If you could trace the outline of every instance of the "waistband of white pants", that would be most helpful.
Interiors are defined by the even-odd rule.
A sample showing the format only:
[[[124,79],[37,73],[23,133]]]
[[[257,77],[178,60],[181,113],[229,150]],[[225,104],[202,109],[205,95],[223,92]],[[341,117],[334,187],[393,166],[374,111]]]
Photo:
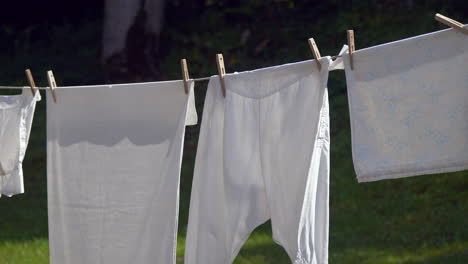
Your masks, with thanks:
[[[229,74],[225,75],[226,90],[233,92],[242,96],[257,99],[269,96],[284,88],[288,87],[304,78],[315,78],[320,81],[323,82],[322,76],[326,77],[329,70],[329,66],[332,58],[328,56],[320,58],[321,69],[319,70],[317,63],[313,60],[311,60],[269,67],[255,70]],[[216,87],[220,87],[218,76],[212,76],[211,80]]]

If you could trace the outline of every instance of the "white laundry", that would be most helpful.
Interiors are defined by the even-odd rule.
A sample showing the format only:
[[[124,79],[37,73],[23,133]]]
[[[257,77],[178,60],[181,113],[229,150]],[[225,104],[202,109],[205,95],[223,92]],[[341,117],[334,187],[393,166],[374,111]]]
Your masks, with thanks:
[[[4,96],[0,96],[0,195],[12,196],[16,194],[24,193],[23,173],[22,164],[28,144],[33,118],[35,110],[36,102],[41,100],[40,94],[37,90],[34,96],[29,88],[24,88],[21,95]]]
[[[47,104],[47,162],[50,259],[52,264],[72,264],[95,263],[106,264],[175,263],[175,252],[177,237],[177,230],[180,170],[185,127],[196,123],[196,113],[194,107],[193,83],[190,84],[190,95],[185,95],[182,81],[101,86],[69,87],[56,88],[57,104],[48,97]]]
[[[343,54],[346,74],[351,123],[353,159],[358,181],[362,182],[405,177],[426,174],[468,170],[468,35],[449,29],[360,50],[353,53],[354,70],[350,69],[349,54]]]
[[[259,225],[271,218],[274,240],[284,248],[292,261],[297,264],[324,264],[328,262],[328,211],[329,169],[329,121],[327,87],[329,57],[321,59],[322,71],[318,70],[315,61],[308,61],[235,74],[226,75],[225,80],[227,91],[226,98],[222,96],[219,79],[216,75],[210,79],[205,103],[193,180],[185,258],[185,264],[225,264],[232,263],[249,234]]]

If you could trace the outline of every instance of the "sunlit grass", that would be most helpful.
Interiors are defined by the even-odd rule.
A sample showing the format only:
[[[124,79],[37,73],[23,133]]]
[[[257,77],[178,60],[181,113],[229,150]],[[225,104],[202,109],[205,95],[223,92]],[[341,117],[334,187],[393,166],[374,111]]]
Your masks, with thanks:
[[[48,240],[45,238],[41,239],[35,239],[27,241],[19,241],[15,242],[5,241],[0,242],[0,263],[5,264],[15,264],[19,263],[24,264],[49,263],[48,246]],[[17,231],[20,232],[20,230]]]

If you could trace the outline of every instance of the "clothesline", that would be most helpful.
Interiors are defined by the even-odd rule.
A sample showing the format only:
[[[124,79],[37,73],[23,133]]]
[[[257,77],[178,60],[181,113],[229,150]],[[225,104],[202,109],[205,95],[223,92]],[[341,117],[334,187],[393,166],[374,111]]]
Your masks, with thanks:
[[[0,89],[29,89],[32,87],[26,86],[0,86]],[[212,77],[202,77],[204,78],[189,79],[192,81],[206,81],[210,79]],[[50,87],[48,86],[44,87],[34,87],[34,89],[45,90],[50,89]]]
[[[459,22],[452,19],[436,13],[435,18],[436,20],[454,29],[463,33],[468,34],[468,30],[467,26]],[[354,42],[354,30],[347,30],[348,38],[348,51],[350,58],[351,69],[355,68],[354,67],[353,58],[353,53],[356,52]],[[320,69],[320,64],[319,60],[321,57],[314,40],[312,37],[309,41],[314,58],[317,62]],[[192,79],[188,78],[188,73],[186,65],[183,67],[184,75],[184,82],[191,81],[197,82],[210,80],[211,77],[207,77],[195,78]],[[224,73],[224,62],[218,62],[223,59],[221,54],[219,59],[217,56],[218,64],[218,71],[220,72],[221,78],[219,79],[223,79]],[[0,86],[0,89],[20,89],[31,88],[31,86]],[[39,87],[32,85],[35,89],[44,90],[50,89],[49,85],[48,87]],[[338,55],[336,56],[331,56],[331,59],[334,60],[343,56]],[[221,80],[223,87],[224,85],[224,80]],[[31,83],[32,77],[31,75],[31,80],[27,80]],[[221,67],[218,63],[222,63]],[[222,72],[220,67],[223,68]]]
[[[26,89],[31,88],[30,86],[0,86],[0,89]],[[211,77],[200,77],[202,78],[197,78],[189,79],[189,81],[199,82],[202,81],[206,81],[210,80]],[[49,86],[43,87],[34,86],[35,89],[44,90],[50,89],[50,87]],[[336,55],[338,56],[333,56],[331,57],[334,61],[337,58],[341,57],[341,55]]]
[[[0,86],[0,89],[29,89],[32,87],[26,86]],[[35,87],[35,89],[44,90],[49,89],[49,87]]]

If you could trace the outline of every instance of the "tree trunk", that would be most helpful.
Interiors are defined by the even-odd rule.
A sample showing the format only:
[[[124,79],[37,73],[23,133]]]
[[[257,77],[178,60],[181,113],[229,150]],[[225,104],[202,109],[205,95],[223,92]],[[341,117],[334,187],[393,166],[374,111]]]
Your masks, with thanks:
[[[164,0],[105,0],[103,37],[101,62],[105,68],[106,75],[107,80],[112,82],[121,81],[119,82],[135,81],[154,80],[158,78],[159,74],[159,36],[162,29],[164,10]]]

